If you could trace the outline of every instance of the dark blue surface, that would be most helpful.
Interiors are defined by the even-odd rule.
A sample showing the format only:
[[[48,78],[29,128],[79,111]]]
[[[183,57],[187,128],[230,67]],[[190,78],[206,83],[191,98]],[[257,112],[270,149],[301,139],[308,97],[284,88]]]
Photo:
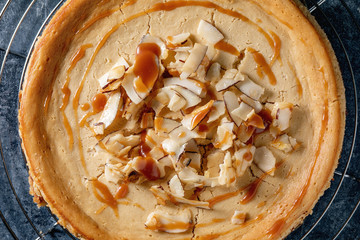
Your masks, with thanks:
[[[18,87],[26,56],[39,28],[50,12],[58,2],[58,0],[39,0],[34,3],[15,37],[6,62],[0,85],[0,137],[4,159],[0,158],[0,217],[3,216],[2,222],[0,219],[0,240],[13,239],[11,231],[19,239],[36,239],[38,236],[36,231],[44,233],[44,239],[71,239],[67,233],[59,226],[53,227],[56,222],[47,208],[37,208],[28,192],[29,186],[27,180],[28,176],[25,163],[22,155],[18,136],[16,112]],[[286,239],[300,239],[313,225],[325,210],[338,186],[350,155],[352,138],[354,134],[355,100],[354,88],[352,82],[354,77],[357,84],[360,84],[360,30],[359,26],[360,20],[360,1],[342,0],[327,0],[320,6],[321,12],[318,8],[312,12],[315,17],[327,34],[332,44],[340,64],[346,89],[347,111],[346,133],[342,155],[330,189],[326,191],[324,195],[314,209],[313,215],[306,218],[303,224]],[[352,156],[350,165],[338,194],[327,212],[320,222],[308,236],[307,239],[332,239],[342,227],[347,220],[360,198],[360,139],[358,139]],[[26,0],[13,0],[0,22],[0,61],[2,61],[11,36],[23,13],[29,5],[30,1]],[[359,208],[337,239],[360,239],[360,210]],[[0,0],[0,10],[5,4],[6,0]],[[307,5],[310,9],[314,4],[308,0]],[[9,184],[10,179],[13,186]]]

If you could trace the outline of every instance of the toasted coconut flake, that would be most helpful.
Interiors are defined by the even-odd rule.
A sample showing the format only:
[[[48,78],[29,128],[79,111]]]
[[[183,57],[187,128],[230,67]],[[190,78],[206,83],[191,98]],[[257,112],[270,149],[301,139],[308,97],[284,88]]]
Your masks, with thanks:
[[[216,62],[212,64],[209,68],[207,72],[205,80],[206,79],[208,81],[214,81],[220,79],[221,71],[221,65],[218,63]]]
[[[180,197],[184,197],[184,190],[180,180],[177,175],[174,175],[169,182],[169,186],[170,190],[171,191],[173,195]]]
[[[183,144],[194,138],[199,138],[200,136],[195,132],[190,130],[183,126],[178,126],[180,127],[176,128],[169,133],[170,138],[174,139],[175,140],[180,144]]]
[[[255,112],[255,113],[259,113],[263,108],[262,104],[258,101],[251,98],[244,94],[240,95],[240,97],[241,101],[245,102],[247,104],[253,108],[254,108]]]
[[[159,147],[155,147],[153,148],[152,148],[150,152],[149,151],[149,155],[154,159],[157,160],[163,158],[165,155],[163,150]]]
[[[231,154],[228,152],[227,152],[224,158],[224,163],[219,165],[220,169],[220,173],[219,176],[218,181],[220,185],[225,185],[228,187],[235,184],[236,177],[236,173],[234,168],[232,166],[232,161]]]
[[[129,65],[123,57],[121,57],[113,66],[110,70],[98,79],[98,81],[100,85],[101,88],[104,89],[111,83],[117,79],[119,79],[123,77],[126,69],[129,68]]]
[[[104,134],[105,129],[104,124],[105,123],[99,122],[97,123],[95,123],[93,127],[93,129],[95,133],[95,134],[100,135]]]
[[[183,79],[187,78],[193,73],[197,70],[201,63],[203,59],[204,58],[208,47],[204,45],[196,43],[195,44],[190,54],[182,68],[182,72],[180,76],[181,79]]]
[[[214,100],[210,100],[207,104],[198,108],[197,108],[189,114],[184,117],[181,123],[187,128],[190,130],[192,130],[196,127],[197,127],[200,122],[205,118],[210,111],[214,102]]]
[[[246,77],[244,81],[241,81],[235,85],[241,92],[245,94],[251,98],[256,99],[254,100],[259,100],[260,98],[264,92],[264,88],[255,83],[247,77]]]
[[[216,133],[214,146],[215,148],[219,148],[224,151],[228,149],[233,146],[233,140],[235,139],[235,135],[233,133],[234,123],[230,122],[225,122],[223,121],[225,118],[222,121],[221,125],[217,127],[217,133]]]
[[[224,101],[225,105],[230,117],[234,123],[238,126],[241,124],[242,120],[241,118],[236,115],[232,114],[232,113],[235,109],[239,108],[240,105],[238,101],[237,97],[234,93],[230,91],[226,91],[223,96]]]
[[[282,134],[276,138],[271,142],[271,146],[272,146],[275,148],[285,152],[286,153],[288,153],[298,148],[299,147],[299,143],[297,143],[296,139],[286,134]]]
[[[171,89],[172,89],[182,96],[186,101],[185,109],[188,108],[195,106],[201,102],[201,98],[191,91],[185,88],[178,86],[172,86]]]
[[[103,111],[98,121],[98,123],[103,123],[103,126],[105,130],[115,119],[120,103],[121,99],[121,93],[119,92],[112,92],[110,96],[107,101]]]
[[[174,36],[170,36],[166,38],[167,42],[168,42],[172,45],[177,46],[182,44],[187,41],[187,40],[190,36],[190,33],[188,32],[184,33],[181,33]]]
[[[177,77],[172,77],[174,78],[165,78],[164,81],[164,86],[168,86],[175,85],[180,86],[188,90],[193,92],[197,95],[203,98],[206,92],[206,88],[204,84],[198,81],[190,79],[181,79]]]
[[[201,168],[201,161],[202,157],[200,153],[194,152],[186,152],[186,157],[188,157],[190,161],[188,165],[189,166],[197,170],[200,170]]]
[[[189,209],[186,209],[182,210],[176,214],[172,215],[165,211],[162,211],[158,209],[156,209],[156,210],[149,214],[145,223],[145,227],[148,229],[155,231],[160,231],[170,233],[180,233],[188,231],[191,227],[192,226],[191,213]]]
[[[206,41],[210,44],[215,45],[215,44],[223,39],[224,39],[224,37],[222,33],[215,27],[211,24],[203,20],[200,20],[200,22],[198,26],[197,33],[203,37],[205,41]]]
[[[267,173],[272,176],[274,176],[274,175],[276,160],[272,153],[266,146],[262,146],[262,147],[256,149],[254,157],[254,162],[262,171]]]
[[[243,102],[241,102],[238,108],[234,109],[231,113],[232,116],[236,116],[236,118],[240,118],[241,120],[246,121],[252,114],[253,108],[247,104]]]
[[[186,104],[186,100],[179,94],[177,93],[175,94],[174,94],[172,98],[171,98],[169,102],[168,107],[170,110],[171,111],[176,112],[183,108]]]
[[[235,211],[231,219],[231,223],[235,225],[240,225],[244,223],[245,223],[246,218],[246,214],[240,211],[236,210]]]
[[[243,175],[248,167],[252,164],[254,156],[256,149],[254,146],[250,145],[249,145],[240,149],[234,153],[235,161],[236,174],[238,177]]]
[[[142,117],[140,125],[141,128],[150,128],[154,126],[154,113],[152,112],[147,112],[143,114]]]
[[[255,130],[256,129],[252,126],[248,126],[243,122],[239,127],[237,131],[237,139],[244,143],[248,142],[248,141],[252,136]]]
[[[168,133],[170,132],[181,125],[180,123],[174,120],[166,118],[159,117],[155,117],[154,122],[155,131],[157,132],[159,131]]]
[[[134,85],[134,81],[136,78],[135,74],[133,72],[133,67],[132,67],[128,69],[128,70],[125,74],[122,84],[122,85],[125,90],[127,95],[130,99],[130,100],[136,104],[139,104],[142,100],[142,99],[135,90]]]
[[[109,159],[108,159],[105,165],[105,169],[104,173],[106,181],[111,182],[117,184],[122,178],[123,180],[124,175],[121,170],[123,164],[111,158]]]
[[[208,116],[209,116],[207,123],[209,123],[213,122],[217,120],[222,116],[225,114],[225,106],[224,101],[218,100],[219,101],[214,101],[212,108]]]
[[[283,131],[290,127],[290,123],[291,115],[293,108],[293,104],[284,102],[276,102],[274,105],[272,113],[273,119],[274,117],[273,125],[279,128],[280,131]]]
[[[237,80],[237,81],[232,78],[227,78],[223,77],[215,86],[215,89],[218,91],[222,91],[227,89],[236,84],[240,82],[240,80]]]
[[[210,47],[209,45],[206,53],[206,57],[208,58],[209,62],[210,64],[210,62],[216,55],[218,51],[213,45],[210,45]]]
[[[186,198],[176,196],[169,192],[165,190],[160,186],[152,186],[149,190],[153,193],[157,200],[159,204],[163,204],[163,205],[168,201],[175,203],[180,203],[200,208],[206,209],[210,209],[209,204],[208,202],[205,202],[193,200],[184,199]]]

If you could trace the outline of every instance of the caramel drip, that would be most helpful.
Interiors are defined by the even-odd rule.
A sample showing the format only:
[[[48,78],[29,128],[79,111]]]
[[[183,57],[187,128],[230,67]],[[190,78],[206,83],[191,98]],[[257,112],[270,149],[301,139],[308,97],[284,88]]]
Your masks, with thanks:
[[[151,148],[147,145],[146,141],[147,133],[148,132],[144,131],[141,133],[139,154],[144,157],[147,157],[148,156],[150,151],[151,151]]]
[[[82,111],[86,111],[90,109],[90,104],[89,103],[85,103],[80,106],[80,107]]]
[[[261,77],[262,79],[263,75],[262,72],[263,72],[268,76],[270,84],[275,85],[277,81],[276,80],[275,76],[271,69],[271,68],[266,61],[263,55],[257,51],[251,48],[248,48],[248,49],[252,54],[254,59],[257,64],[257,72],[260,78]],[[260,73],[261,71],[261,75]]]
[[[224,51],[236,56],[239,56],[240,54],[240,53],[234,46],[229,43],[225,42],[226,41],[222,40],[220,41],[213,46],[216,48],[216,49]]]
[[[96,215],[100,214],[108,207],[106,204],[104,205],[97,210],[95,212]]]
[[[106,95],[102,93],[97,93],[93,98],[91,103],[92,107],[92,111],[85,114],[81,120],[79,122],[79,126],[82,127],[85,125],[87,119],[92,116],[95,115],[103,110],[106,104],[107,100],[107,99]]]
[[[119,199],[124,198],[126,197],[129,191],[128,183],[126,182],[125,182],[121,184],[118,189],[115,195],[115,199]]]
[[[286,223],[285,221],[286,220],[282,218],[278,220],[272,225],[272,227],[265,233],[270,237],[268,238],[272,239],[278,236],[281,232]]]
[[[297,86],[297,91],[299,96],[302,97],[303,91],[303,89],[300,81],[296,73],[296,71],[293,65],[289,62],[288,61],[288,65],[293,74],[294,74]]]
[[[205,132],[209,131],[209,130],[208,126],[204,124],[200,124],[199,127],[199,132]]]
[[[72,150],[74,141],[72,129],[67,117],[65,113],[65,108],[67,107],[69,100],[71,92],[68,86],[69,86],[70,79],[70,75],[72,71],[80,59],[81,60],[85,55],[85,53],[88,48],[92,47],[92,44],[85,44],[80,47],[71,59],[70,64],[67,70],[66,75],[66,80],[61,90],[63,94],[62,101],[60,108],[61,113],[63,118],[63,122],[66,130],[69,137],[69,144],[70,150]]]
[[[226,219],[222,218],[216,218],[212,219],[210,222],[202,223],[198,223],[196,226],[196,228],[200,228],[205,227],[212,225],[216,223],[218,223],[226,221]]]
[[[95,113],[97,113],[101,112],[104,108],[106,104],[107,100],[107,99],[106,95],[102,93],[97,93],[93,98],[91,104]]]
[[[242,191],[246,189],[246,187],[244,187],[237,190],[238,191],[230,192],[220,195],[216,196],[206,201],[210,202],[209,203],[209,207],[211,208],[216,204],[223,201],[236,196],[240,194]]]
[[[247,191],[240,202],[242,204],[246,204],[252,200],[256,195],[258,189],[260,185],[263,180],[268,174],[267,173],[263,173],[260,178],[257,179],[249,185],[248,184]]]
[[[270,31],[270,33],[274,41],[273,42],[273,47],[274,53],[272,57],[271,56],[270,65],[271,67],[278,58],[282,63],[281,59],[280,54],[281,45],[281,41],[278,35],[276,34],[272,31]]]
[[[159,73],[159,60],[158,58],[161,52],[161,51],[158,45],[154,43],[142,43],[137,47],[137,52],[135,58],[134,69],[134,73],[137,78],[134,82],[134,86],[137,91],[141,93],[146,93],[150,91],[155,83],[158,77]]]
[[[96,179],[92,181],[93,189],[94,194],[97,199],[101,202],[112,208],[116,216],[118,216],[118,214],[117,210],[118,210],[117,206],[118,204],[116,200],[111,193],[107,186]]]
[[[247,152],[243,155],[243,159],[246,161],[251,161],[253,158],[253,154],[251,152]]]
[[[159,179],[160,177],[160,171],[154,159],[150,157],[139,157],[141,158],[137,161],[136,162],[136,167],[137,171],[143,175],[150,181],[154,181]]]

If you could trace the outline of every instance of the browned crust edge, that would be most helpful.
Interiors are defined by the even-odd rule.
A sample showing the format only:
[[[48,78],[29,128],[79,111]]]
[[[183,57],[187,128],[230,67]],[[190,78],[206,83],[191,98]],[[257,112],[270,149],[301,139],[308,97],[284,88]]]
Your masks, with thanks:
[[[56,66],[61,60],[68,48],[68,44],[71,37],[80,28],[83,21],[101,1],[97,0],[91,1],[91,5],[88,0],[68,0],[55,14],[37,41],[27,68],[22,90],[19,95],[20,106],[19,113],[19,130],[22,141],[22,147],[27,159],[27,164],[29,168],[29,182],[31,186],[30,193],[34,196],[34,200],[41,204],[45,201],[50,209],[59,219],[59,223],[65,227],[77,237],[93,236],[102,239],[107,239],[110,237],[105,233],[99,233],[99,226],[82,212],[80,208],[71,200],[66,198],[62,193],[61,186],[51,185],[54,187],[44,186],[42,179],[43,178],[53,181],[51,176],[43,171],[44,167],[40,164],[47,164],[46,159],[51,157],[49,146],[46,145],[46,134],[43,129],[39,128],[43,119],[38,117],[42,115],[44,110],[43,104],[47,95],[46,92],[52,84],[56,70]],[[34,109],[30,112],[25,110],[27,109]],[[72,215],[75,211],[79,215]]]

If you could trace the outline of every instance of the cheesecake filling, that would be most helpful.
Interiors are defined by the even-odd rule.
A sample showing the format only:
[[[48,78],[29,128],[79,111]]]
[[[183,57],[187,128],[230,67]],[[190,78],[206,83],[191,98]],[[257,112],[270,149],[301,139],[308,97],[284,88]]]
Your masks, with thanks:
[[[260,52],[251,48],[238,50],[227,42],[223,34],[212,24],[201,19],[197,29],[197,33],[203,40],[196,43],[190,33],[186,32],[163,39],[150,35],[144,35],[136,50],[135,62],[131,65],[122,57],[111,67],[110,71],[98,79],[99,89],[94,98],[106,100],[97,114],[81,121],[89,127],[98,141],[95,147],[97,154],[106,155],[107,161],[103,168],[103,175],[101,191],[105,197],[107,183],[117,184],[119,189],[114,198],[111,194],[110,201],[99,201],[112,203],[109,206],[116,210],[116,199],[125,198],[129,190],[128,183],[137,184],[151,183],[150,190],[160,205],[178,205],[182,212],[174,216],[156,209],[148,216],[145,226],[151,230],[178,233],[190,230],[193,220],[189,207],[194,207],[211,210],[214,204],[242,192],[247,191],[241,202],[245,204],[255,197],[257,188],[264,177],[276,175],[276,168],[282,163],[281,159],[276,159],[268,145],[289,154],[300,147],[300,143],[286,132],[290,125],[294,104],[286,102],[267,102],[263,92],[268,91],[244,73],[242,60],[251,56],[258,65],[258,73],[267,75],[271,84],[276,84],[276,77],[271,70],[272,61],[268,63]],[[244,188],[226,195],[203,201],[198,200],[196,193],[206,188],[222,187],[231,189],[237,183],[253,163],[265,174],[257,180]],[[232,68],[225,67],[215,56],[224,51],[233,55],[235,60]],[[246,220],[246,213],[235,212],[232,220],[232,224],[243,224]],[[257,142],[267,135],[267,144]],[[219,159],[223,159],[221,164],[212,166]]]

